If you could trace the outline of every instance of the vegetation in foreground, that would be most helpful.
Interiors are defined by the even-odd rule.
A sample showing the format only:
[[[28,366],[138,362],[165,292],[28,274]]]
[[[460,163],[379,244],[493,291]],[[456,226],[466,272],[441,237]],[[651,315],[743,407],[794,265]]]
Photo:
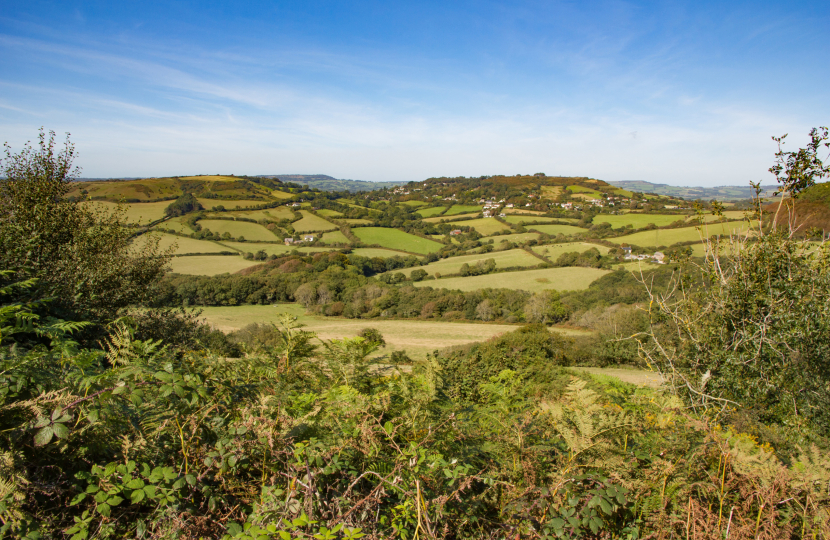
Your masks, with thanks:
[[[206,333],[193,319],[169,310],[148,310],[129,319],[119,317],[136,301],[130,290],[154,287],[167,258],[163,253],[138,254],[117,242],[82,252],[66,248],[99,226],[93,221],[74,231],[75,208],[53,194],[62,190],[70,167],[56,168],[51,139],[4,162],[3,205],[28,200],[33,211],[0,214],[0,240],[41,246],[50,257],[4,260],[0,329],[0,530],[4,536],[36,538],[416,538],[821,538],[830,535],[830,458],[825,407],[830,380],[826,358],[829,250],[798,251],[802,244],[781,230],[762,235],[737,258],[721,257],[699,270],[693,268],[662,296],[652,288],[647,330],[628,340],[604,342],[608,352],[634,346],[661,370],[669,384],[659,389],[639,388],[573,370],[565,339],[540,324],[416,363],[410,373],[373,371],[367,359],[383,342],[376,331],[315,346],[311,335],[287,320],[242,340],[245,355],[229,354],[227,339]],[[806,170],[797,155],[785,168],[782,185],[793,196],[827,169]],[[131,281],[97,281],[112,267],[93,263],[112,260],[116,268],[149,268]],[[57,287],[92,287],[103,294],[66,302],[52,297]],[[539,297],[529,308],[545,311],[554,301]],[[780,392],[753,392],[760,385],[775,385]],[[62,269],[60,284],[48,272]]]

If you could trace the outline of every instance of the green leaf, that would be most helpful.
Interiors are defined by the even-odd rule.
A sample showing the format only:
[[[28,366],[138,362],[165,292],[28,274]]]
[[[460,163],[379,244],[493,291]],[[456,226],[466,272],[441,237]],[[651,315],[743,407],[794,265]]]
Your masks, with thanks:
[[[46,426],[39,430],[36,434],[34,438],[35,446],[43,446],[49,443],[53,436],[53,430],[51,426]]]
[[[148,498],[155,498],[156,494],[156,486],[152,485],[148,485],[143,488],[144,493],[146,494]]]
[[[74,497],[70,503],[70,507],[76,505],[85,499],[87,495],[86,493],[80,493]]]
[[[108,518],[111,514],[111,508],[108,504],[104,503],[100,503],[96,509],[98,513]]]
[[[111,506],[118,506],[124,499],[119,496],[115,496],[110,498],[105,503]]]
[[[65,424],[61,423],[55,423],[52,427],[53,432],[56,437],[63,439],[67,438],[69,434],[69,430]]]
[[[291,534],[285,531],[279,531],[279,535],[282,540],[291,540]]]
[[[135,490],[142,489],[145,485],[145,483],[140,479],[134,479],[127,484],[127,488]]]
[[[138,489],[132,492],[130,496],[131,501],[133,504],[137,504],[144,500],[146,495],[145,494],[144,490]]]
[[[613,510],[611,505],[605,498],[601,499],[600,504],[602,511],[607,515],[611,515]]]
[[[197,481],[196,477],[193,475],[188,474],[185,477],[186,482],[192,486],[195,486]]]

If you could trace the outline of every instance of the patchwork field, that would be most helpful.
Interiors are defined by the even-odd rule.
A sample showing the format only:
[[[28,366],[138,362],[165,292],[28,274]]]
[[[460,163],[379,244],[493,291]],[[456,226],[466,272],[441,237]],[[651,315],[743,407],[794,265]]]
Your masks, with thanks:
[[[336,250],[336,248],[318,247],[311,247],[289,246],[279,243],[236,242],[230,241],[221,241],[220,244],[229,248],[229,250],[235,250],[244,253],[255,253],[262,250],[268,255],[281,255],[289,253],[296,250],[302,253],[310,253]]]
[[[467,213],[477,213],[482,211],[482,206],[466,205],[454,205],[443,215],[452,216]]]
[[[440,250],[443,244],[413,235],[404,232],[396,229],[376,227],[364,227],[360,228],[355,228],[352,232],[363,242],[367,244],[377,244],[383,247],[402,250],[414,253],[425,254]]]
[[[338,243],[349,244],[350,241],[341,231],[337,230],[336,231],[326,232],[321,235],[321,240],[327,243]]]
[[[609,223],[612,228],[618,228],[630,225],[635,229],[639,229],[653,223],[657,227],[667,226],[677,221],[683,221],[688,217],[684,215],[650,214],[639,214],[629,213],[621,215],[605,215],[601,214],[594,217],[593,223],[597,224],[602,223]]]
[[[726,235],[745,232],[747,223],[743,222],[729,222],[718,224],[711,224],[704,227],[699,233],[695,226],[673,229],[657,229],[609,239],[609,241],[619,244],[625,243],[643,247],[671,246],[676,243],[682,242],[701,241],[701,236]]]
[[[181,237],[174,235],[153,232],[140,236],[134,241],[138,244],[150,238],[151,235],[160,237],[159,246],[164,250],[175,245],[177,247],[173,254],[208,253],[220,253],[224,251],[236,251],[212,241],[204,240],[199,240],[187,237]]]
[[[198,222],[204,229],[208,229],[212,232],[217,232],[220,234],[227,232],[234,238],[238,238],[243,235],[246,241],[276,241],[283,240],[275,235],[263,226],[256,223],[241,221],[217,220],[205,219]]]
[[[395,256],[409,256],[412,254],[401,251],[379,248],[358,248],[352,250],[352,253],[365,257],[374,258],[374,257],[387,258]]]
[[[448,224],[457,227],[463,226],[474,227],[477,232],[484,236],[488,236],[501,231],[510,229],[508,226],[493,218],[480,218],[471,220],[450,223]]]
[[[579,186],[569,186],[565,189],[570,192],[572,197],[585,200],[596,199],[600,199],[602,196],[601,192],[592,189]]]
[[[162,202],[124,204],[126,220],[131,223],[137,223],[146,224],[164,217],[164,210],[174,201],[160,201]],[[118,203],[103,201],[92,201],[88,203],[93,207],[97,207],[111,213],[119,207]]]
[[[581,253],[589,249],[594,248],[598,249],[601,254],[606,255],[611,248],[601,245],[584,242],[568,242],[570,243],[553,244],[537,246],[530,248],[535,252],[554,261],[562,254],[570,252],[577,252]]]
[[[228,256],[216,255],[214,256],[186,256],[173,258],[170,265],[174,273],[194,275],[205,275],[209,276],[226,273],[234,273],[259,263],[255,261],[244,260],[241,256]]]
[[[542,197],[549,199],[556,200],[560,197],[563,192],[563,186],[542,186],[541,189],[542,193]]]
[[[241,211],[226,212],[215,214],[209,214],[208,216],[214,215],[218,216],[235,217],[240,217],[248,219],[253,219],[258,221],[264,219],[272,221],[278,221],[285,219],[292,221],[295,219],[294,213],[288,208],[284,206],[263,210]]]
[[[491,259],[495,260],[497,269],[501,268],[518,267],[531,267],[539,265],[543,262],[521,249],[514,249],[498,252],[494,252],[483,254],[467,255],[445,259],[422,266],[390,271],[391,272],[401,272],[408,276],[416,269],[426,270],[431,277],[438,273],[443,275],[458,273],[463,264],[474,266],[477,262]]]
[[[405,351],[414,359],[421,359],[434,350],[486,340],[498,335],[518,329],[518,325],[508,325],[417,320],[366,320],[306,315],[303,307],[295,304],[279,304],[224,307],[205,307],[202,314],[208,323],[219,329],[227,332],[239,329],[251,323],[279,322],[281,314],[285,313],[298,317],[298,321],[306,326],[305,330],[317,333],[318,337],[325,340],[354,337],[365,328],[374,328],[381,332],[388,346],[380,350],[377,356],[386,356],[397,350]],[[579,334],[571,330],[552,328],[551,331],[568,335]]]
[[[544,212],[523,209],[521,208],[508,208],[503,211],[507,214],[530,215],[544,215]]]
[[[447,221],[455,219],[464,218],[477,218],[481,213],[470,213],[468,214],[464,214],[456,215],[452,216],[444,215],[428,218],[423,219],[424,222],[433,223],[438,223],[442,221]]]
[[[371,220],[363,219],[341,219],[340,221],[344,222],[350,225],[367,225],[372,223],[372,221]]]
[[[491,237],[493,241],[495,246],[504,241],[520,243],[525,242],[529,240],[537,240],[539,237],[539,233],[528,232],[526,233],[518,233],[505,235],[503,234],[499,235],[495,235]]]
[[[326,209],[322,209],[317,211],[318,214],[325,217],[341,217],[344,215],[343,214],[334,210]]]
[[[170,229],[183,234],[190,234],[194,232],[194,230],[183,222],[181,217],[173,218],[161,223],[153,229],[159,228]]]
[[[296,232],[300,233],[324,231],[328,231],[338,229],[338,226],[328,221],[305,210],[301,210],[300,212],[303,216],[303,218],[293,223],[292,225]]]
[[[242,209],[263,204],[269,201],[259,200],[229,200],[206,198],[196,198],[199,202],[206,210],[210,210],[215,207],[222,206],[227,210],[231,210],[239,208]]]
[[[586,229],[568,225],[533,225],[528,227],[531,230],[536,230],[551,235],[556,235],[560,234],[569,235],[578,234],[586,232]]]
[[[590,268],[574,267],[540,269],[490,274],[481,276],[457,277],[435,280],[430,280],[414,283],[415,286],[424,287],[442,288],[465,291],[472,291],[483,288],[504,288],[524,290],[532,292],[539,292],[545,290],[581,290],[586,288],[594,281],[610,271]]]
[[[440,207],[435,207],[420,209],[415,212],[423,217],[430,217],[438,215],[444,212],[444,210],[447,208],[442,206]]]
[[[415,200],[411,200],[407,201],[404,201],[400,204],[403,204],[409,206],[417,207],[426,205],[427,203],[423,201]]]
[[[705,214],[703,217],[705,222],[711,222],[719,220],[723,217],[730,220],[742,220],[746,217],[746,212],[741,210],[732,210],[730,211],[724,211],[722,217],[710,214]],[[699,217],[696,215],[692,215],[687,218],[687,221],[691,222],[695,221]]]
[[[540,217],[532,215],[508,215],[503,218],[507,223],[515,224],[537,222],[543,223],[557,221],[562,221],[557,218],[544,217]]]

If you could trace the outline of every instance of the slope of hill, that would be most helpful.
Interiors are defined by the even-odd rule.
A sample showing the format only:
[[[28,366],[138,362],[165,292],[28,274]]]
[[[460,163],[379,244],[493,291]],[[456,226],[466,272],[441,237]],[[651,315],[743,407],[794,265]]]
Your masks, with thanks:
[[[306,185],[310,188],[325,191],[348,191],[352,192],[367,191],[371,191],[388,187],[394,187],[405,184],[407,182],[375,182],[358,180],[342,179],[337,179],[327,175],[318,174],[314,175],[292,174],[286,174],[282,175],[262,175],[261,178],[272,178],[301,185]]]
[[[214,175],[171,177],[122,180],[81,180],[74,182],[68,196],[98,200],[137,202],[149,202],[174,199],[186,192],[192,193],[198,197],[231,200],[241,199],[270,200],[276,198],[289,198],[293,188],[276,179]]]
[[[707,200],[725,200],[748,199],[755,195],[753,191],[749,186],[718,186],[710,188],[703,187],[673,186],[665,184],[657,184],[644,181],[633,180],[629,181],[611,181],[607,183],[623,189],[645,193],[676,197],[681,197],[688,200],[702,199]],[[773,185],[766,185],[761,196],[770,196],[777,186]]]

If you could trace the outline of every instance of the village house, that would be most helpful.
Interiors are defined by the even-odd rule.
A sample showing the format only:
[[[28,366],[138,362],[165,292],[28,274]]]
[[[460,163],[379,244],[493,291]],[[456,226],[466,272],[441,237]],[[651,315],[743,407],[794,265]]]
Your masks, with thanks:
[[[286,245],[290,245],[294,243],[294,239],[292,238],[285,238],[284,240],[284,244]]]

